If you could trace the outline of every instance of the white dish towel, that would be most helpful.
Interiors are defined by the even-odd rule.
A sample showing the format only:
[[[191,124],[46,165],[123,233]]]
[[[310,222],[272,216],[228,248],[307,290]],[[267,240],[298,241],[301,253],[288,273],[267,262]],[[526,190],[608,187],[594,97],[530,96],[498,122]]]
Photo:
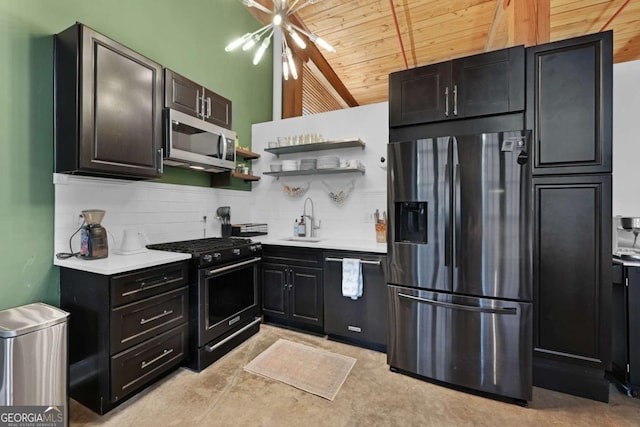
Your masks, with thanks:
[[[342,290],[343,296],[356,300],[363,294],[363,283],[360,259],[348,258],[343,258],[342,265]]]

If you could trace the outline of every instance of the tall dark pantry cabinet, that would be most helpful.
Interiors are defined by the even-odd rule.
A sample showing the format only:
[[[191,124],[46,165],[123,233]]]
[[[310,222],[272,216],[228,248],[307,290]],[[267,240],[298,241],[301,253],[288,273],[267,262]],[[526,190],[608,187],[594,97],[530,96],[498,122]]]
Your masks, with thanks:
[[[527,128],[533,129],[534,255],[534,385],[608,402],[609,387],[604,375],[611,365],[612,217],[612,31],[527,48]]]
[[[532,251],[531,266],[533,289],[533,385],[602,401],[608,401],[609,386],[605,376],[611,365],[611,294],[612,288],[611,251],[612,93],[612,31],[525,48],[517,47],[390,74],[389,83],[390,143],[445,136],[511,131],[521,129],[530,129],[532,136],[526,159],[531,165]],[[454,79],[444,71],[461,68],[465,73]],[[461,108],[473,104],[473,109]]]

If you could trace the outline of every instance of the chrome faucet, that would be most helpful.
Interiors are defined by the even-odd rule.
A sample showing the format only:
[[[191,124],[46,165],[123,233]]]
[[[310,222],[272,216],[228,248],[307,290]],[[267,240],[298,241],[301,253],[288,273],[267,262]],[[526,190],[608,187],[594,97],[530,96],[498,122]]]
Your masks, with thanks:
[[[307,218],[310,222],[310,236],[307,237],[315,237],[315,230],[320,229],[320,221],[318,221],[318,225],[316,227],[315,223],[314,208],[313,202],[311,198],[307,197],[304,202],[303,212],[303,216]],[[307,201],[311,202],[311,215],[307,215],[306,212]]]

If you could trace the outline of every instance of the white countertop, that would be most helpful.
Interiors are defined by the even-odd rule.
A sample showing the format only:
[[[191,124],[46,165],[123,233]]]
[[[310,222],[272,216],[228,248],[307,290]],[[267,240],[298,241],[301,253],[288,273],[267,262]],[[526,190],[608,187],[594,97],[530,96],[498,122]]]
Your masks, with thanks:
[[[141,254],[121,255],[112,253],[106,258],[91,260],[77,258],[57,259],[54,255],[54,265],[89,272],[105,275],[111,275],[120,273],[169,263],[184,260],[191,258],[191,254],[152,250],[147,250]]]
[[[266,235],[253,237],[252,240],[267,245],[273,245],[299,247],[316,248],[336,250],[355,251],[387,254],[387,243],[378,243],[374,240],[341,239],[331,238],[321,238],[316,242],[302,239],[298,240],[287,240],[291,236],[276,236]]]

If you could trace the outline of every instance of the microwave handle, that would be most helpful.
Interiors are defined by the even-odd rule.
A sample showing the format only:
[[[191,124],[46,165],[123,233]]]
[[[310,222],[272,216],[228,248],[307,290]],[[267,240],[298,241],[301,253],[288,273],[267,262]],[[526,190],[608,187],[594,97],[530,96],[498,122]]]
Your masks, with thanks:
[[[227,148],[226,139],[223,133],[220,133],[218,140],[218,147],[217,151],[220,159],[226,159],[226,152]],[[221,149],[222,146],[222,151]]]

